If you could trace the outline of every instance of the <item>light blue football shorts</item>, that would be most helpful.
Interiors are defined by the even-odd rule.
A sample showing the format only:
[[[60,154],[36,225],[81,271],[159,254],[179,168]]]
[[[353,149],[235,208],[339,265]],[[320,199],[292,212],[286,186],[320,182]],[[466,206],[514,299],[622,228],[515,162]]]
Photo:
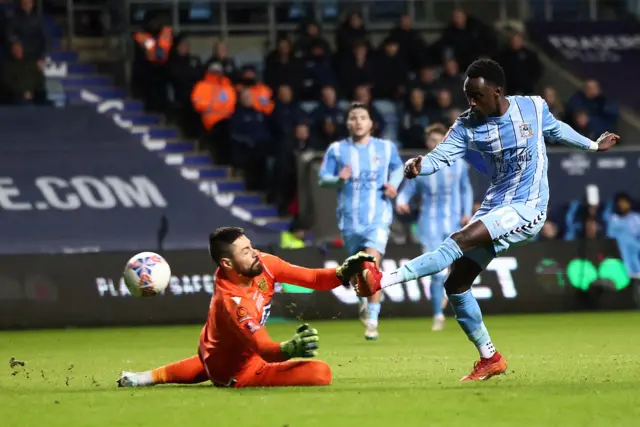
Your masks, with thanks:
[[[342,234],[342,238],[347,252],[351,255],[363,250],[367,248],[374,249],[382,255],[385,253],[389,235],[389,226],[382,226],[373,226],[362,232],[351,232],[344,230]]]
[[[463,255],[473,260],[484,269],[496,256],[510,248],[526,243],[539,233],[546,219],[546,212],[538,210],[520,203],[489,208],[480,208],[470,221],[480,220],[487,228],[493,240],[492,245],[485,247],[472,249]]]

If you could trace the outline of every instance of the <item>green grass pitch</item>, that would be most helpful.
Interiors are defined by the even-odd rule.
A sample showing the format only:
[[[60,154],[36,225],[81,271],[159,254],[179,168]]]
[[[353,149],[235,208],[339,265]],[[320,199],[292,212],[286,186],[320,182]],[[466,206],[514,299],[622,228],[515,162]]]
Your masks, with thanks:
[[[478,354],[451,318],[442,334],[430,332],[430,319],[382,320],[379,342],[365,342],[360,324],[354,321],[313,322],[322,336],[320,357],[330,364],[334,373],[333,385],[323,388],[248,389],[244,390],[218,389],[206,385],[186,386],[159,386],[142,389],[117,389],[115,381],[120,370],[145,370],[195,354],[200,326],[0,332],[0,424],[4,427],[149,426],[158,427],[183,426],[291,427],[386,426],[640,426],[640,312],[617,313],[489,317],[485,319],[494,342],[509,362],[509,374],[480,383],[458,383],[459,378],[469,372]],[[270,324],[271,337],[280,341],[291,336],[296,324]],[[24,367],[9,368],[10,357],[26,362]]]

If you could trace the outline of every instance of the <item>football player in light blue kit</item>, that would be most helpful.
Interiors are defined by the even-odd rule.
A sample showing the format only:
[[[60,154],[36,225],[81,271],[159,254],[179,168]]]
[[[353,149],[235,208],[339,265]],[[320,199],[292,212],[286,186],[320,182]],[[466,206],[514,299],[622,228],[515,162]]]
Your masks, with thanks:
[[[469,339],[479,349],[480,358],[469,375],[464,376],[461,381],[484,380],[506,371],[506,362],[495,349],[482,319],[480,308],[470,289],[474,280],[496,255],[511,247],[528,241],[538,233],[545,221],[549,194],[545,140],[562,143],[586,151],[605,151],[615,145],[620,136],[605,132],[596,142],[584,137],[564,123],[555,119],[543,99],[536,96],[504,96],[505,79],[503,69],[494,60],[480,59],[472,63],[467,70],[464,88],[470,107],[454,124],[438,147],[429,154],[407,161],[405,165],[405,178],[412,179],[419,175],[429,175],[452,164],[470,149],[482,153],[491,175],[491,183],[481,207],[468,225],[452,234],[435,250],[422,255],[390,273],[383,273],[374,267],[364,269],[363,273],[370,290],[356,290],[366,295],[369,291],[435,274],[451,264],[451,272],[444,285],[458,322]]]
[[[337,210],[338,227],[349,254],[354,254],[362,250],[374,256],[378,265],[385,251],[393,216],[393,208],[391,200],[396,197],[398,188],[403,179],[403,163],[394,144],[390,141],[377,138],[371,136],[373,124],[367,107],[363,104],[353,103],[347,111],[347,125],[351,138],[332,143],[326,151],[319,175],[321,187],[337,188],[338,197]],[[381,292],[369,297],[368,303],[362,298],[360,302],[360,316],[365,326],[365,339],[374,340],[378,338],[377,331]]]
[[[421,203],[418,225],[418,237],[424,253],[434,250],[450,235],[461,226],[467,225],[471,217],[473,201],[473,191],[469,178],[468,165],[465,161],[459,160],[449,167],[428,176],[422,176],[405,182],[396,200],[396,209],[400,215],[410,213],[409,203],[414,196],[420,195]],[[433,313],[433,320],[432,331],[443,331],[445,319],[443,312],[446,302],[444,298],[444,283],[449,270],[446,268],[431,277],[430,290]],[[435,124],[427,127],[425,131],[427,152],[433,151],[443,139],[447,130],[443,124]]]

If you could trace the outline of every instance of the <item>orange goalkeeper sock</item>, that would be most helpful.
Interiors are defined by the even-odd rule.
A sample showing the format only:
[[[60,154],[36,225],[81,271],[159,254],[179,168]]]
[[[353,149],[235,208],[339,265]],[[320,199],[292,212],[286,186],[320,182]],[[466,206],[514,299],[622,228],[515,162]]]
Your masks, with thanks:
[[[154,384],[178,383],[181,384],[193,384],[203,382],[209,379],[208,378],[205,369],[198,356],[193,356],[193,357],[177,362],[157,368],[151,371],[151,374]]]

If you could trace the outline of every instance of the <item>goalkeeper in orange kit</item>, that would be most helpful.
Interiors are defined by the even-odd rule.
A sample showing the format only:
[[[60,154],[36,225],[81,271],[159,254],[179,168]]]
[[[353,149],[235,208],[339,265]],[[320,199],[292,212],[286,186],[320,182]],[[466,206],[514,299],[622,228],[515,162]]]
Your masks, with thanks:
[[[200,334],[198,355],[149,371],[135,373],[123,372],[118,380],[118,387],[135,387],[171,383],[199,383],[209,380],[218,387],[312,386],[327,385],[331,383],[331,369],[325,362],[317,360],[289,360],[295,358],[311,358],[317,355],[319,337],[317,331],[305,324],[299,327],[291,340],[279,343],[272,341],[264,328],[269,315],[275,282],[290,283],[316,290],[330,290],[348,282],[361,268],[364,261],[373,261],[373,257],[364,253],[359,253],[350,257],[338,268],[309,269],[290,264],[275,256],[256,251],[241,228],[223,227],[211,234],[209,240],[209,251],[218,268],[215,273],[215,286],[207,320]]]

